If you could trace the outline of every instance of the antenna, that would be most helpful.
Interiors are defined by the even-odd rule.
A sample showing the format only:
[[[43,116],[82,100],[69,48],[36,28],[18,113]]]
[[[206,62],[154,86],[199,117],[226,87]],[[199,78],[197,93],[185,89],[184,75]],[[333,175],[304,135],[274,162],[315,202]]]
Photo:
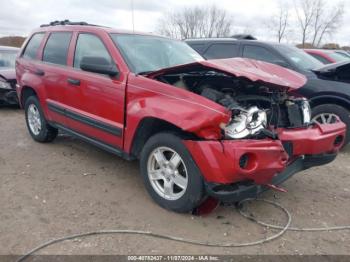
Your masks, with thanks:
[[[131,0],[131,5],[132,19],[132,25],[133,33],[135,33],[135,29],[134,16],[134,0]]]

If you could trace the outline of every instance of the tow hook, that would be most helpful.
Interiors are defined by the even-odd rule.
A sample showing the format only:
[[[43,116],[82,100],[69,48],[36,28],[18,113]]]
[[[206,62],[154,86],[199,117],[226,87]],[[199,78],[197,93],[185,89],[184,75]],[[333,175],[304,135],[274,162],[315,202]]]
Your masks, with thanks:
[[[275,185],[270,184],[266,184],[268,185],[264,185],[274,190],[279,192],[286,193],[288,192],[286,189],[279,187]]]

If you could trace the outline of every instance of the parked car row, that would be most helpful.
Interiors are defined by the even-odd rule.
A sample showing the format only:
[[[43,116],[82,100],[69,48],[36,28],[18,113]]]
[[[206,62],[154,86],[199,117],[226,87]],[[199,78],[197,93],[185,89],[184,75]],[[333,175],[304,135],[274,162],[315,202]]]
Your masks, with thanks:
[[[25,109],[25,117],[28,130],[33,139],[39,142],[49,142],[55,139],[59,129],[128,160],[139,159],[141,174],[150,196],[162,207],[177,212],[189,212],[201,204],[209,196],[225,201],[236,202],[246,198],[253,197],[268,189],[285,191],[278,185],[302,170],[332,162],[346,141],[346,125],[337,118],[331,121],[312,122],[310,104],[302,95],[312,89],[308,86],[313,73],[313,80],[322,81],[317,76],[328,77],[333,73],[338,78],[337,68],[315,73],[312,63],[319,65],[318,61],[310,57],[310,65],[302,66],[299,60],[304,55],[293,49],[285,49],[295,55],[290,61],[290,67],[300,68],[309,73],[302,74],[280,66],[252,59],[265,51],[253,52],[234,59],[206,60],[184,42],[147,34],[128,32],[88,24],[64,21],[51,23],[33,31],[21,50],[16,61],[17,89],[20,106]],[[246,54],[244,45],[239,44],[233,48],[239,54]],[[219,49],[220,58],[231,56],[228,50]],[[196,49],[207,57],[206,48]],[[279,65],[284,61],[278,55]],[[214,50],[210,58],[216,58]],[[320,106],[326,103],[318,101]]]
[[[282,66],[289,69],[293,70],[306,76],[308,80],[306,84],[295,92],[297,94],[307,98],[310,102],[313,114],[313,120],[322,123],[334,123],[338,117],[349,127],[347,133],[346,143],[350,142],[350,62],[344,61],[337,64],[325,65],[302,50],[295,47],[282,44],[270,43],[252,40],[238,40],[229,38],[223,39],[193,39],[185,40],[188,44],[207,59],[218,59],[238,57],[247,58],[263,61]]]
[[[346,61],[350,62],[350,54],[345,51],[339,50],[331,50],[313,49],[305,49],[304,51],[318,60],[322,63],[325,64],[330,64],[335,63],[346,62]]]

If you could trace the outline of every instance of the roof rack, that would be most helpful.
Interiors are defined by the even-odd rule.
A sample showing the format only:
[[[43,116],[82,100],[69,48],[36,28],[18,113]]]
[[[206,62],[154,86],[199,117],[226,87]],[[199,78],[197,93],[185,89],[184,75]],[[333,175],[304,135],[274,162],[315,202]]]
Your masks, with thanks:
[[[253,36],[248,34],[237,34],[230,37],[240,40],[256,40],[258,39]]]
[[[98,26],[93,24],[89,24],[86,22],[72,22],[68,20],[64,20],[60,21],[56,20],[56,21],[51,22],[48,24],[44,24],[39,27],[43,27],[55,26],[64,25],[73,25],[90,26]]]

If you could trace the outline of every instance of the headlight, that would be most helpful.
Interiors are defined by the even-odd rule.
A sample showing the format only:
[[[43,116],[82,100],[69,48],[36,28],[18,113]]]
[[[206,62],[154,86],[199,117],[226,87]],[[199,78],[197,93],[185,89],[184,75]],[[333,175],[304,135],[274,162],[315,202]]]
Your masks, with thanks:
[[[306,100],[302,100],[301,105],[300,104],[303,118],[303,124],[308,125],[306,124],[310,124],[312,115],[311,108],[309,102]]]
[[[233,139],[242,139],[252,135],[256,134],[263,129],[265,129],[267,124],[267,116],[265,111],[261,110],[254,106],[246,110],[242,111],[238,114],[234,116],[229,124],[224,128],[226,136]]]
[[[12,89],[12,87],[10,83],[3,81],[0,80],[0,89]]]

